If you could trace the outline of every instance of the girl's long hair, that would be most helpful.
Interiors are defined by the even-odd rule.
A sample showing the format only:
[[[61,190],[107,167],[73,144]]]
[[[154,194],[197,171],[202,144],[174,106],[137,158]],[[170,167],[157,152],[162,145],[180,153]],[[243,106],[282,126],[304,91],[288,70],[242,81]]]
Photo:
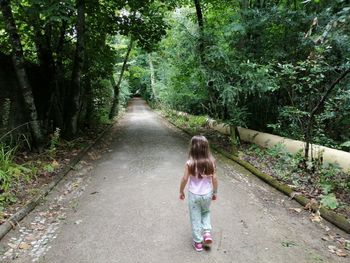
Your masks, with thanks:
[[[213,175],[215,169],[214,164],[215,160],[210,152],[208,140],[203,136],[199,135],[192,137],[190,144],[189,157],[189,173],[194,176],[201,178],[204,176],[209,176]]]

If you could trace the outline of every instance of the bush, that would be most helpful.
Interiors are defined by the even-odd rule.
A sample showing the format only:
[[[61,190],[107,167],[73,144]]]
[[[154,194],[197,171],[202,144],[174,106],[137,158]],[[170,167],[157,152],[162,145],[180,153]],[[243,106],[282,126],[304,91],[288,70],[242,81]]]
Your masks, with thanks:
[[[22,180],[29,181],[32,175],[32,169],[25,167],[27,166],[16,164],[14,158],[17,148],[18,147],[10,147],[0,144],[0,210],[7,203],[16,201],[15,197],[12,193],[12,191],[18,183]]]

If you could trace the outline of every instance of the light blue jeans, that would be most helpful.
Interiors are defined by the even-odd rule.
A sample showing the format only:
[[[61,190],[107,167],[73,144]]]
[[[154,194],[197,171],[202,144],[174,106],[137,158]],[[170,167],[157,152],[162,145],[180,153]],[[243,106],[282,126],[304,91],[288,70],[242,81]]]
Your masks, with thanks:
[[[203,234],[206,232],[210,232],[212,228],[211,226],[210,213],[209,207],[210,207],[212,196],[212,192],[205,195],[197,195],[190,192],[188,194],[190,219],[192,228],[192,232],[193,240],[198,243],[203,242]]]

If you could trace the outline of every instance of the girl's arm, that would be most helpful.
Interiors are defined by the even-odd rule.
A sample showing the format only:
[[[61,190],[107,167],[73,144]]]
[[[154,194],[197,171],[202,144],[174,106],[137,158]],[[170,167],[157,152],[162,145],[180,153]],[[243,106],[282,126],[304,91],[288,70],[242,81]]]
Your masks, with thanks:
[[[186,164],[183,178],[182,179],[180,185],[180,194],[179,198],[182,200],[186,199],[185,198],[185,195],[184,190],[189,178],[189,176],[188,165]]]
[[[213,193],[212,200],[216,200],[217,198],[218,182],[217,177],[215,172],[212,177],[213,191]]]

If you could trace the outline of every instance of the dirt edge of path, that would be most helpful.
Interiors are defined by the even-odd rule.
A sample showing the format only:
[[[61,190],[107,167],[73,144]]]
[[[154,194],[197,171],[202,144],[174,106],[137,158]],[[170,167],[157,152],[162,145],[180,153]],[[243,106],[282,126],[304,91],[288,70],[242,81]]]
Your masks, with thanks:
[[[92,143],[81,150],[79,154],[68,163],[57,175],[53,181],[41,189],[39,195],[30,200],[28,203],[21,208],[7,220],[7,221],[0,225],[0,241],[5,237],[7,233],[16,228],[19,222],[24,218],[33,210],[40,204],[44,197],[48,195],[61,180],[71,171],[78,162],[82,160],[87,153],[105,137],[105,136],[118,121],[106,127],[102,132]]]

